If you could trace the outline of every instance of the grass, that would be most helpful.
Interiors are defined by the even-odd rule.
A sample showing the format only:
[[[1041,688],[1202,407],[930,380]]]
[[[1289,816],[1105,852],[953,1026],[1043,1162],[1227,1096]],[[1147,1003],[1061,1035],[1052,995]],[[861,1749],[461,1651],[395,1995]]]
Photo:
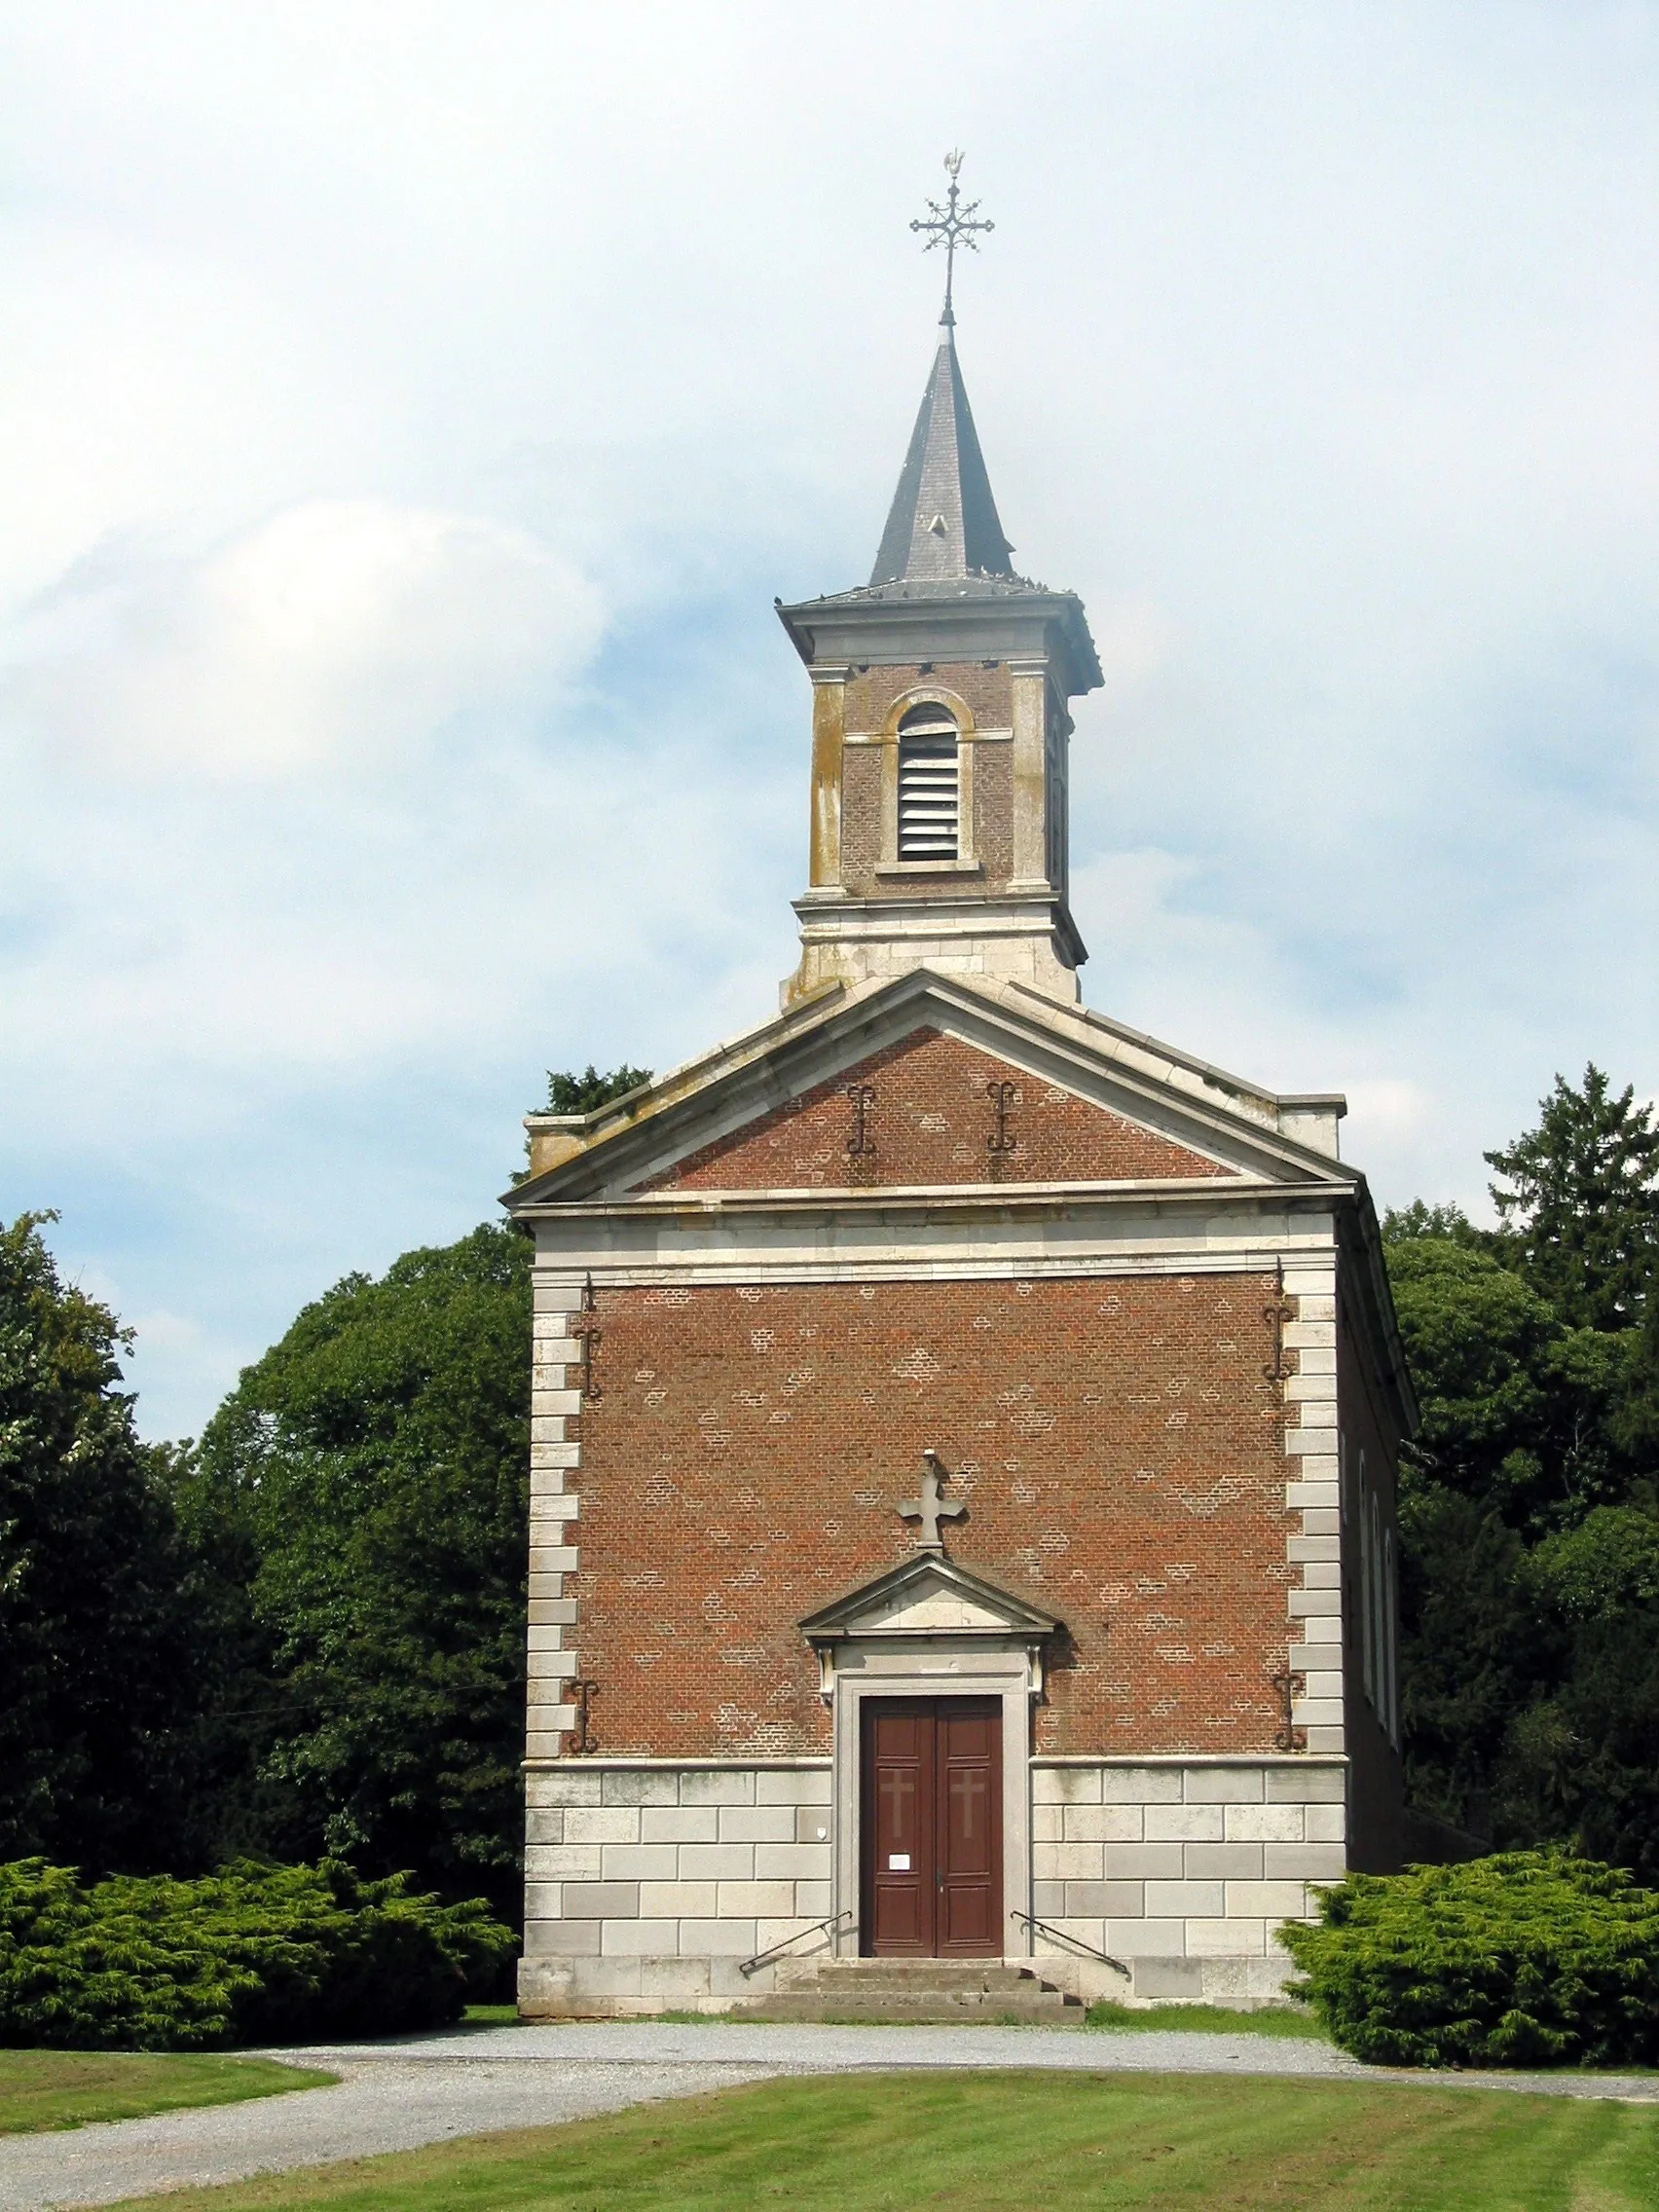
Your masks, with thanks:
[[[476,2029],[516,2026],[521,2024],[517,2007],[511,2004],[493,2005],[468,2005],[460,2025],[465,2029]]]
[[[89,2122],[133,2118],[180,2108],[224,2104],[327,2084],[339,2079],[333,2074],[285,2066],[268,2060],[197,2053],[173,2055],[43,2050],[0,2050],[0,2134],[73,2128]]]
[[[1162,2004],[1151,2009],[1134,2009],[1103,2001],[1088,2008],[1086,2023],[1091,2028],[1136,2031],[1172,2030],[1263,2036],[1330,2042],[1328,2032],[1310,2012],[1287,2006],[1274,2006],[1249,2011],[1198,2004]]]
[[[560,2127],[466,2140],[415,2152],[142,2200],[140,2212],[884,2212],[948,2206],[951,2212],[1116,2212],[1116,2208],[1326,2208],[1331,2212],[1649,2212],[1659,2200],[1659,2111],[1601,2101],[1450,2088],[1225,2078],[938,2073],[783,2080]]]

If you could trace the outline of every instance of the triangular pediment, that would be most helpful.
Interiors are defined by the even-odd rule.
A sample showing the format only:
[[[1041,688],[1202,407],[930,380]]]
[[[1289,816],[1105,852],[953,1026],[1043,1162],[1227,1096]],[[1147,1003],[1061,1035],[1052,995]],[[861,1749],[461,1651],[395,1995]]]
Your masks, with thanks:
[[[531,1117],[534,1174],[504,1200],[515,1213],[542,1204],[649,1202],[679,1193],[793,1194],[869,1189],[924,1191],[985,1186],[1160,1188],[1195,1196],[1209,1189],[1359,1181],[1334,1153],[1339,1099],[1278,1098],[1101,1017],[1013,984],[988,984],[920,968],[886,981],[830,988],[820,997],[586,1118]],[[854,1088],[870,1089],[861,1147]]]
[[[874,1637],[924,1637],[944,1635],[1038,1641],[1056,1633],[1060,1625],[1055,1617],[973,1574],[943,1553],[920,1553],[802,1620],[799,1625],[810,1641],[827,1641]]]
[[[1185,1180],[1237,1174],[1235,1166],[1064,1085],[1044,1079],[1002,1054],[930,1022],[880,1050],[845,1065],[764,1116],[710,1142],[639,1187],[718,1190],[961,1186],[996,1182],[1101,1182]],[[855,1089],[864,1096],[862,1113],[850,1108]]]

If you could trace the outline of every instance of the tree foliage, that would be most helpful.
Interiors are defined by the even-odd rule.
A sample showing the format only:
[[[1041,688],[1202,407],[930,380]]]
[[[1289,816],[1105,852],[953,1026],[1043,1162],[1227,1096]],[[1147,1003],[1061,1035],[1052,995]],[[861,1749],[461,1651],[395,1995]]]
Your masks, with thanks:
[[[334,1855],[374,1879],[404,1869],[452,1899],[483,1889],[504,1919],[518,1915],[528,1552],[529,1244],[514,1229],[486,1225],[451,1246],[408,1252],[378,1278],[352,1273],[316,1301],[241,1378],[194,1448],[141,1444],[119,1369],[126,1337],[112,1313],[59,1278],[34,1214],[0,1232],[0,1644],[7,1695],[0,1705],[0,1856],[72,1860],[97,1873],[202,1872],[242,1855],[292,1862]],[[552,1110],[588,1111],[648,1079],[645,1070],[550,1074]]]
[[[178,1530],[168,1493],[176,1456],[139,1442],[119,1363],[129,1338],[106,1308],[61,1278],[40,1232],[53,1215],[35,1212],[0,1229],[0,1641],[5,1679],[0,1704],[0,1858],[66,1852],[99,1867],[132,1864],[167,1852],[174,1840],[180,1725],[200,1688],[193,1562]]]
[[[1619,1331],[1641,1325],[1659,1255],[1659,1139],[1651,1107],[1635,1108],[1632,1086],[1613,1097],[1606,1075],[1591,1064],[1578,1090],[1559,1076],[1542,1105],[1539,1125],[1507,1147],[1484,1155],[1500,1178],[1491,1190],[1518,1267],[1568,1326]]]
[[[1421,1411],[1421,1428],[1402,1470],[1402,1691],[1409,1785],[1420,1805],[1503,1843],[1562,1842],[1659,1877],[1659,1300],[1651,1296],[1659,1244],[1659,1144],[1650,1118],[1592,1065],[1578,1089],[1558,1077],[1534,1129],[1487,1157],[1507,1186],[1493,1189],[1503,1227],[1483,1233],[1454,1208],[1415,1205],[1386,1217],[1384,1238],[1399,1323]]]
[[[376,1873],[408,1866],[451,1896],[480,1887],[510,1912],[517,1884],[525,1656],[530,1319],[528,1246],[512,1230],[485,1225],[453,1246],[406,1253],[379,1280],[352,1274],[302,1312],[280,1342],[245,1374],[207,1428],[180,1506],[193,1532],[244,1563],[241,1686],[257,1728],[246,1767],[224,1783],[216,1810],[220,1844],[253,1842],[297,1858],[332,1851]]]
[[[548,1071],[548,1098],[538,1111],[564,1116],[586,1115],[652,1080],[650,1070],[623,1064],[613,1071],[602,1074],[591,1062],[583,1073]]]

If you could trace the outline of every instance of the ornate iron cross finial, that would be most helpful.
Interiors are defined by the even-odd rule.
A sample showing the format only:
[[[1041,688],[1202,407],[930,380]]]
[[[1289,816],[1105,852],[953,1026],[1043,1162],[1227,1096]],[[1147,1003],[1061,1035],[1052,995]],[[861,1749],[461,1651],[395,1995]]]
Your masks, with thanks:
[[[977,251],[977,234],[995,229],[991,220],[974,220],[979,203],[977,200],[959,206],[958,175],[965,156],[957,149],[946,155],[943,164],[949,177],[947,201],[943,206],[929,199],[930,218],[912,220],[910,227],[914,233],[927,233],[924,251],[944,244],[947,260],[946,283],[941,323],[954,325],[952,301],[954,255],[959,246]]]
[[[964,1504],[945,1504],[940,1496],[941,1486],[948,1475],[936,1451],[928,1449],[923,1452],[924,1468],[919,1497],[903,1503],[897,1509],[902,1518],[919,1521],[918,1550],[942,1555],[944,1550],[939,1525],[941,1520],[957,1520],[966,1516],[967,1508]]]

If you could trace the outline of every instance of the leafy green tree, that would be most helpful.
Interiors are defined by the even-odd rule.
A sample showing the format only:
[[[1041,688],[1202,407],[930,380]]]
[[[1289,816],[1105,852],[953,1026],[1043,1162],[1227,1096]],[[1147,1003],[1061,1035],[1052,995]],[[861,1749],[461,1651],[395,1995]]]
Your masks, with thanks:
[[[1659,1876],[1659,1604],[1627,1604],[1577,1626],[1567,1641],[1558,1674],[1513,1718],[1493,1782],[1493,1830],[1504,1839],[1530,1837],[1566,1841],[1632,1869],[1649,1883]]]
[[[1484,1251],[1438,1236],[1419,1235],[1388,1243],[1388,1267],[1400,1330],[1419,1401],[1419,1424],[1413,1463],[1450,1487],[1486,1499],[1533,1484],[1536,1450],[1548,1422],[1547,1359],[1561,1329],[1551,1307]]]
[[[1527,1279],[1473,1241],[1431,1235],[1403,1234],[1394,1226],[1385,1234],[1389,1272],[1403,1342],[1419,1402],[1420,1427],[1407,1457],[1419,1474],[1495,1507],[1511,1525],[1541,1531],[1575,1522],[1584,1512],[1622,1496],[1637,1469],[1617,1425],[1640,1351],[1636,1333],[1568,1328]]]
[[[4,1694],[0,1698],[0,1860],[52,1853],[99,1870],[152,1862],[176,1844],[178,1729],[198,1689],[203,1644],[191,1601],[191,1566],[167,1495],[174,1456],[139,1442],[120,1364],[130,1338],[106,1308],[61,1278],[40,1232],[55,1216],[38,1211],[0,1229],[0,1652],[4,1659]]]
[[[1520,1536],[1492,1505],[1429,1480],[1409,1465],[1402,1468],[1399,1504],[1401,1550],[1401,1705],[1410,1797],[1418,1807],[1456,1825],[1491,1833],[1493,1786],[1516,1715],[1535,1693],[1539,1667],[1548,1665],[1520,1575],[1526,1553]]]
[[[1627,1384],[1621,1402],[1610,1419],[1609,1430],[1618,1446],[1633,1462],[1641,1464],[1650,1474],[1659,1473],[1659,1296],[1647,1295],[1641,1333],[1623,1332],[1617,1341],[1628,1348],[1629,1362]]]
[[[1399,1209],[1386,1209],[1381,1228],[1385,1244],[1398,1244],[1423,1238],[1439,1239],[1484,1251],[1493,1244],[1492,1233],[1478,1230],[1456,1203],[1430,1205],[1419,1198]]]
[[[1577,1528],[1546,1538],[1532,1549],[1527,1561],[1527,1580],[1534,1596],[1568,1621],[1609,1620],[1632,1605],[1659,1604],[1659,1512],[1644,1503],[1595,1508]]]
[[[561,1115],[587,1115],[651,1080],[651,1071],[624,1063],[613,1071],[602,1073],[591,1062],[580,1075],[572,1071],[548,1071],[548,1096],[535,1112]],[[516,1185],[529,1180],[529,1167],[515,1171],[510,1179]],[[527,1160],[530,1156],[530,1142],[528,1136],[524,1147]]]
[[[245,1560],[244,1670],[233,1691],[249,1699],[257,1742],[240,1780],[225,1784],[216,1815],[222,1838],[311,1858],[326,1849],[374,1873],[408,1868],[451,1897],[481,1890],[516,1917],[525,1657],[531,1312],[528,1245],[513,1230],[486,1225],[450,1247],[406,1253],[378,1280],[352,1274],[302,1312],[280,1342],[243,1376],[205,1432],[182,1505],[193,1534]]]
[[[1659,1255],[1659,1138],[1651,1107],[1636,1108],[1632,1086],[1612,1096],[1606,1075],[1591,1063],[1578,1090],[1557,1074],[1553,1089],[1541,1103],[1539,1125],[1507,1147],[1483,1156],[1501,1179],[1491,1190],[1521,1271],[1568,1325],[1615,1332],[1641,1325]]]
[[[1659,1139],[1650,1118],[1592,1065],[1578,1090],[1558,1078],[1535,1128],[1487,1158],[1506,1183],[1493,1191],[1505,1226],[1479,1231],[1456,1208],[1416,1204],[1386,1217],[1384,1244],[1400,1325],[1421,1411],[1421,1428],[1402,1466],[1402,1686],[1409,1788],[1420,1804],[1510,1845],[1560,1840],[1659,1877],[1659,1304],[1650,1294],[1659,1235]]]
[[[383,1875],[403,1867],[451,1898],[483,1889],[505,1918],[518,1919],[528,1546],[528,1421],[531,1347],[530,1247],[517,1230],[486,1225],[450,1247],[406,1253],[378,1280],[354,1273],[302,1312],[280,1342],[245,1374],[206,1430],[178,1497],[214,1632],[215,1677],[194,1736],[193,1863],[211,1864],[246,1851],[301,1860],[328,1851]],[[629,1065],[604,1074],[550,1073],[549,1110],[585,1113],[649,1079]]]

